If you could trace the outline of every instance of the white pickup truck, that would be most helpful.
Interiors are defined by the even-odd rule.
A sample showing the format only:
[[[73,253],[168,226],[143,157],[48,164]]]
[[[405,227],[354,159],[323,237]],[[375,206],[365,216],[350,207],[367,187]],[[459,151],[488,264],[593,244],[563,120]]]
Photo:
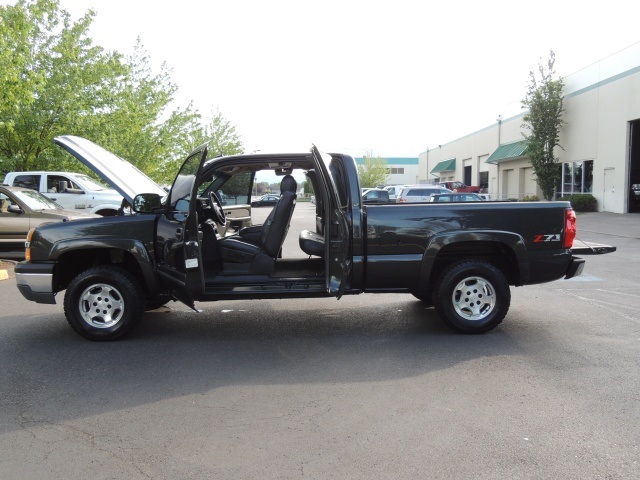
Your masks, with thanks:
[[[68,210],[76,210],[106,216],[116,216],[122,204],[123,196],[115,190],[109,188],[88,176],[82,173],[39,171],[31,171],[29,172],[13,172],[7,173],[4,179],[4,184],[37,190],[42,194]]]

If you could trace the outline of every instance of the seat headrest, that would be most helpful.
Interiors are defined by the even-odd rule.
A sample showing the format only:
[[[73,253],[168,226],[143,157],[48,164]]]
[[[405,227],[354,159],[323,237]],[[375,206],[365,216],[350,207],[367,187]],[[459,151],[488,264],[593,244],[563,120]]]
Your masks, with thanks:
[[[282,180],[280,185],[281,193],[290,192],[295,194],[297,190],[297,183],[293,176],[289,175],[286,175]]]

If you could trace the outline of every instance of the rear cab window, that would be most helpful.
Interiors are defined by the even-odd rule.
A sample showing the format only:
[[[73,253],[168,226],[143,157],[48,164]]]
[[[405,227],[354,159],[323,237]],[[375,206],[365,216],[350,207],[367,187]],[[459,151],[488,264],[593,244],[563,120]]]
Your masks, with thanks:
[[[24,174],[20,175],[17,175],[13,181],[13,185],[16,186],[30,189],[38,191],[39,189],[41,176],[32,174]]]

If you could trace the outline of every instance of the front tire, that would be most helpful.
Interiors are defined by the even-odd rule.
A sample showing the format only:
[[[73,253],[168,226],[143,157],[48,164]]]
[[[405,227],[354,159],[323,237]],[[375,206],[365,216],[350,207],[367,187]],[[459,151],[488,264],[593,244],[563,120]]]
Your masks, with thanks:
[[[473,334],[485,333],[500,324],[508,312],[510,304],[510,291],[508,283],[501,271],[490,263],[478,260],[469,260],[454,265],[442,273],[437,283],[433,299],[436,310],[445,322],[456,331]]]
[[[140,320],[145,310],[144,292],[138,280],[127,271],[110,265],[93,267],[86,270],[75,277],[68,286],[64,300],[64,310],[69,325],[80,335],[92,341],[108,341],[120,338],[130,331]]]

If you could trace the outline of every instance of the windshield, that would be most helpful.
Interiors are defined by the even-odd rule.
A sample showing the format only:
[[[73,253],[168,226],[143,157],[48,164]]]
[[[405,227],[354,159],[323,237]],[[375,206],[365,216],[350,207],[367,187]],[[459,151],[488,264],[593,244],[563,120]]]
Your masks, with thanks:
[[[54,202],[45,197],[38,192],[30,190],[23,190],[21,191],[13,191],[14,195],[22,202],[28,206],[32,210],[46,210],[61,209],[62,207]]]
[[[76,177],[89,189],[95,191],[108,190],[109,188],[105,185],[94,179],[86,175],[82,174],[76,174]]]

